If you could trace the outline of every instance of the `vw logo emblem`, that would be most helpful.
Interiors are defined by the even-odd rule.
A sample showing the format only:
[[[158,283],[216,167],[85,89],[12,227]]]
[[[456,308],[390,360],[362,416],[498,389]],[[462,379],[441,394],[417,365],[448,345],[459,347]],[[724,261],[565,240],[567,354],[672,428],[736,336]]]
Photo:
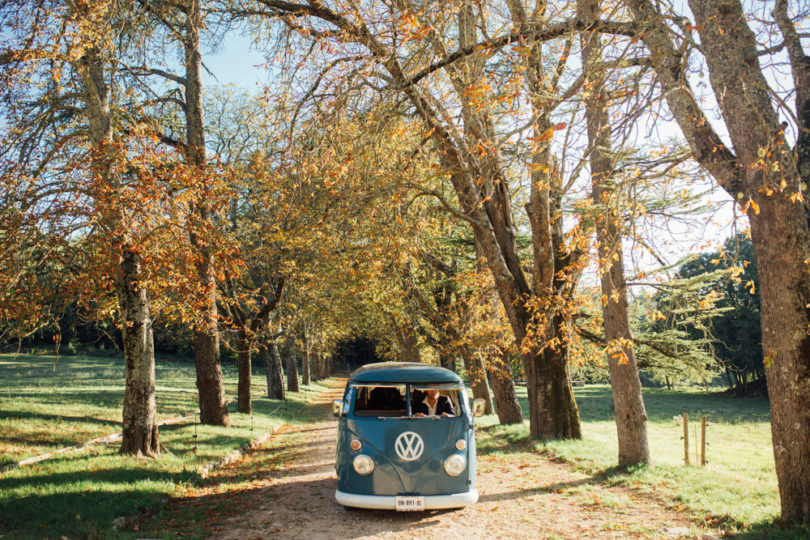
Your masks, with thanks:
[[[400,433],[395,442],[395,450],[398,456],[405,461],[413,461],[417,459],[422,455],[424,448],[424,444],[422,439],[417,433],[410,431]]]

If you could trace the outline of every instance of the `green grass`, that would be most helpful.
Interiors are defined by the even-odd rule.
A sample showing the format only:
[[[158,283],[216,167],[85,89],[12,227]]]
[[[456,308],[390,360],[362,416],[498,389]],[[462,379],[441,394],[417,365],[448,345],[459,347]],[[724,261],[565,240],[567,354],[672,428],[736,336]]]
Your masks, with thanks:
[[[582,422],[583,440],[529,441],[528,423],[516,426],[499,426],[495,417],[482,418],[479,452],[516,451],[529,445],[573,464],[580,470],[589,474],[606,476],[608,481],[644,489],[653,489],[711,523],[756,536],[762,533],[774,538],[781,534],[786,538],[810,537],[810,530],[794,528],[778,531],[779,502],[772,450],[768,401],[763,399],[740,399],[696,389],[644,389],[645,406],[649,417],[648,436],[653,465],[624,470],[616,468],[618,451],[616,431],[612,407],[612,392],[607,384],[574,388]],[[700,432],[700,418],[703,414],[708,417],[707,440],[707,466],[696,466],[696,442]],[[690,466],[684,464],[683,428],[680,418],[683,413],[689,414]],[[525,415],[528,410],[525,387],[517,390]]]
[[[166,449],[159,460],[141,459],[117,455],[118,445],[99,445],[60,454],[49,460],[0,473],[0,538],[77,536],[108,537],[112,532],[112,521],[117,517],[156,512],[169,497],[182,495],[188,487],[204,483],[196,473],[200,467],[223,456],[285,421],[292,420],[310,399],[324,389],[317,382],[288,397],[286,402],[264,398],[264,374],[256,373],[254,377],[254,416],[235,412],[235,402],[230,405],[232,428],[198,425],[196,415],[181,425],[165,426],[160,429],[160,441]],[[0,355],[0,466],[119,431],[124,387],[123,359],[118,358],[25,356]],[[156,368],[158,417],[162,420],[197,410],[194,365],[159,360]],[[227,396],[235,398],[237,377],[234,366],[224,366]]]

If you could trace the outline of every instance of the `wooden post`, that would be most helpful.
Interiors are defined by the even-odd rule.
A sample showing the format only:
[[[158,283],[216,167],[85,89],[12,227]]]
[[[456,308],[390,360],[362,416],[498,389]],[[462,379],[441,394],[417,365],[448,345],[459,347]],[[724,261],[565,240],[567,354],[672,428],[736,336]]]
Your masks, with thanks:
[[[706,437],[707,417],[702,415],[701,422],[701,447],[700,462],[701,466],[705,466],[707,462],[706,461]]]
[[[690,465],[689,454],[689,443],[688,420],[688,413],[683,413],[682,418],[683,428],[684,450],[684,460],[686,465]]]

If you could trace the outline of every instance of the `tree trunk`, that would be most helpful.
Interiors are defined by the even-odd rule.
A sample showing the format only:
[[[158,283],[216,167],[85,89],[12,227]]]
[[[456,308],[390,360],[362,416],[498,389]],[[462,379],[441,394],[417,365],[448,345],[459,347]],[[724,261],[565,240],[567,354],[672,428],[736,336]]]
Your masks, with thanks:
[[[238,411],[249,415],[252,411],[251,387],[252,381],[251,350],[251,343],[245,330],[239,330],[237,334],[237,344],[238,384],[237,392],[238,398]]]
[[[312,366],[310,350],[310,346],[308,341],[305,336],[304,356],[302,358],[302,377],[301,384],[305,386],[310,384],[311,380],[311,368]]]
[[[310,354],[311,381],[315,381],[319,380],[319,358],[317,350],[312,350]]]
[[[750,216],[752,236],[758,263],[761,292],[761,308],[767,384],[770,401],[772,436],[783,518],[810,524],[810,405],[810,337],[807,330],[810,326],[810,285],[805,262],[796,260],[810,254],[810,240],[802,207],[782,197],[762,198],[759,216]]]
[[[117,287],[122,316],[122,330],[126,377],[126,386],[123,407],[123,438],[119,452],[138,456],[157,457],[160,453],[156,410],[155,389],[155,370],[152,326],[146,292],[141,283],[140,261],[138,255],[127,249],[123,254]]]
[[[291,341],[286,344],[285,350],[286,356],[287,392],[299,392],[298,372],[297,363],[297,352],[295,347]]]
[[[316,380],[321,380],[326,378],[326,372],[325,357],[320,349],[317,349],[315,356],[315,374]]]
[[[611,133],[607,107],[609,97],[604,87],[604,80],[599,71],[602,47],[600,34],[595,32],[582,33],[582,62],[586,77],[585,113],[589,145],[593,204],[599,211],[596,217],[596,232],[601,280],[603,326],[605,335],[618,441],[618,465],[650,464],[646,425],[647,417],[635,357],[628,312],[627,291],[624,271],[619,202],[616,198],[611,150]],[[577,11],[580,18],[588,22],[596,22],[600,17],[600,0],[578,0]]]
[[[689,86],[684,66],[661,15],[649,0],[625,0],[638,24],[643,27],[642,36],[670,109],[689,143],[695,157],[733,198],[748,209],[753,245],[759,267],[762,335],[771,412],[772,437],[783,519],[810,523],[810,380],[810,281],[805,262],[810,256],[810,232],[808,228],[806,204],[802,204],[803,182],[799,171],[807,168],[803,151],[795,152],[786,145],[779,116],[774,109],[766,80],[759,65],[756,36],[746,22],[746,17],[739,0],[691,0],[689,4],[700,32],[701,50],[705,57],[713,90],[734,151],[728,148],[709,122]],[[785,37],[801,112],[800,127],[804,125],[808,91],[806,76],[807,59],[786,16],[786,3],[778,0],[774,15]]]
[[[334,360],[332,356],[324,356],[324,378],[328,378],[332,376],[334,367]]]
[[[199,303],[200,319],[197,323],[194,336],[195,361],[200,407],[200,422],[204,424],[229,426],[230,422],[226,402],[223,377],[220,364],[217,305],[216,298],[217,293],[213,252],[209,239],[201,238],[191,231],[190,241],[200,254],[196,263],[200,289]],[[185,77],[186,159],[189,165],[200,169],[199,177],[204,183],[206,175],[202,173],[205,166],[205,139],[202,100],[200,34],[202,23],[200,0],[187,0],[184,44],[186,73]],[[201,195],[193,206],[204,229],[210,226],[211,212],[207,201]]]
[[[153,457],[159,456],[159,442],[155,394],[155,366],[153,332],[147,293],[142,281],[140,258],[121,237],[123,222],[120,209],[111,209],[105,205],[105,210],[109,212],[103,219],[109,234],[117,238],[116,246],[122,251],[109,254],[117,262],[116,290],[121,311],[121,324],[126,380],[122,417],[122,443],[120,453]],[[94,145],[94,169],[107,189],[114,191],[120,187],[120,179],[115,175],[112,121],[104,64],[97,48],[89,48],[75,66],[82,79],[90,142]]]
[[[497,414],[501,425],[523,423],[523,412],[517,397],[512,370],[509,356],[505,351],[500,356],[492,355],[489,360],[489,373],[495,400]]]
[[[264,346],[262,355],[265,363],[267,384],[267,392],[268,398],[282,400],[286,399],[285,395],[283,375],[281,359],[279,354],[277,342],[273,341],[268,345]]]
[[[547,347],[539,354],[532,351],[522,354],[526,373],[528,395],[530,406],[530,430],[532,435],[547,439],[581,438],[579,414],[568,372],[568,350],[563,340],[555,349]],[[555,316],[553,324],[556,336],[560,327],[566,323],[559,316]]]

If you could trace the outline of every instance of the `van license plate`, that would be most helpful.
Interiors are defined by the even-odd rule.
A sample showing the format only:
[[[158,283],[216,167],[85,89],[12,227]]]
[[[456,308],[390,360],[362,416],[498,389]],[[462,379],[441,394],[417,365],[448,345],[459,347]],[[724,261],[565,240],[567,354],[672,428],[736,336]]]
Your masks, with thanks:
[[[420,511],[424,510],[424,497],[420,496],[396,496],[396,511]]]

